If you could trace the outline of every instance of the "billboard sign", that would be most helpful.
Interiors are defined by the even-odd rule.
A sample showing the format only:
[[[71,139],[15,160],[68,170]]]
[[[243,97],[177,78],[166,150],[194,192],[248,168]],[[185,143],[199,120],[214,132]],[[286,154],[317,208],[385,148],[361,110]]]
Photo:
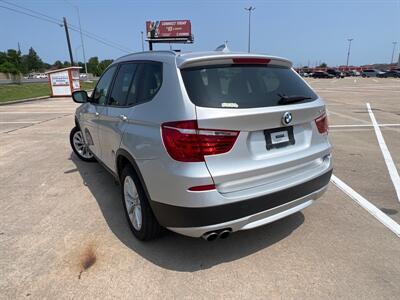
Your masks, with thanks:
[[[190,20],[166,20],[164,21],[146,21],[146,28],[147,36],[149,40],[154,39],[191,39],[192,35],[191,30],[191,24]]]

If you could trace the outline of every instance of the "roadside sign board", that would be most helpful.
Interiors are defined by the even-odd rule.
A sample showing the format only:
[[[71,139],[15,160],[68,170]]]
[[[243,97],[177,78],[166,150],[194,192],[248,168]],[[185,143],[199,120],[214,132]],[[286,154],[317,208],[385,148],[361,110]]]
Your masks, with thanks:
[[[146,21],[146,30],[148,39],[161,39],[165,38],[169,39],[176,38],[185,38],[190,39],[192,35],[191,28],[191,24],[190,20],[167,20],[163,21]]]
[[[77,67],[73,66],[75,67],[70,67],[51,71],[47,72],[48,75],[52,98],[53,97],[71,96],[73,91],[80,90],[79,69],[82,67]]]

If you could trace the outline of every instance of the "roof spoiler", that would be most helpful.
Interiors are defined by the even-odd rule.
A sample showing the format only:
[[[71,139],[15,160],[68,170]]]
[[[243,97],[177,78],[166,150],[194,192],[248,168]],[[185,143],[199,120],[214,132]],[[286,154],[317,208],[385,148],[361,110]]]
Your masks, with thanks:
[[[222,52],[214,55],[210,55],[202,57],[198,57],[190,59],[184,61],[178,66],[180,69],[187,68],[203,66],[216,65],[230,65],[234,64],[251,65],[255,64],[264,65],[276,65],[291,68],[293,63],[288,60],[279,57],[256,55],[230,54],[226,54]]]

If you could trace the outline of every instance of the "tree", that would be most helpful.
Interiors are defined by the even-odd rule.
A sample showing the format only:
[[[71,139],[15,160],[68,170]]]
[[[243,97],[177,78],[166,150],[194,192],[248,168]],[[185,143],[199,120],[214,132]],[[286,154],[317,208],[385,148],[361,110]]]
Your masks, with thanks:
[[[64,61],[63,66],[64,68],[72,66],[70,65],[72,64],[68,61]]]
[[[0,64],[2,64],[7,61],[7,54],[5,52],[1,52],[0,50]]]
[[[0,72],[4,73],[8,73],[11,74],[16,75],[20,73],[17,67],[12,63],[7,61],[1,64],[0,65]]]
[[[105,59],[107,60],[104,60],[99,63],[98,70],[98,74],[95,75],[100,76],[104,71],[113,61],[114,60],[109,59]]]
[[[21,52],[14,49],[8,49],[6,55],[6,61],[12,64],[19,72],[23,72],[23,66],[22,61]]]
[[[28,72],[35,71],[42,71],[44,70],[44,66],[43,62],[37,54],[35,50],[34,50],[31,46],[27,55],[24,55],[24,63]]]
[[[323,68],[326,68],[327,66],[328,65],[324,62],[322,63],[317,67]]]
[[[63,63],[59,60],[58,60],[54,62],[53,67],[57,68],[55,69],[59,69],[63,68]]]
[[[88,73],[93,73],[91,74],[97,75],[98,71],[98,67],[99,63],[98,57],[90,57],[87,63]]]

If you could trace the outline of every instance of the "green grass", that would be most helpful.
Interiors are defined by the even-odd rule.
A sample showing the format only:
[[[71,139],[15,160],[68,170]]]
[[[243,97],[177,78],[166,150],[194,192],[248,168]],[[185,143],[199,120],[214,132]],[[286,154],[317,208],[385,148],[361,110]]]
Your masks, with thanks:
[[[0,102],[9,102],[17,100],[37,97],[50,95],[50,90],[49,83],[25,83],[21,84],[12,84],[0,85]],[[93,89],[96,83],[95,81],[91,82],[85,82],[81,81],[81,88],[85,90]]]

